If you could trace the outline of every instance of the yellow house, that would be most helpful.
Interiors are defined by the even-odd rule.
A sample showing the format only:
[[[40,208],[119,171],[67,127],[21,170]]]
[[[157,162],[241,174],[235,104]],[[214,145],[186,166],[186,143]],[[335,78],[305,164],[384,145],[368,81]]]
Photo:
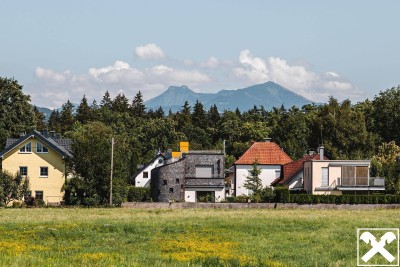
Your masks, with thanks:
[[[18,172],[23,176],[28,178],[32,197],[36,199],[42,200],[46,203],[61,203],[64,193],[61,191],[67,176],[65,163],[65,159],[72,156],[70,147],[71,143],[71,139],[62,139],[60,135],[52,133],[33,131],[32,133],[22,136],[18,139],[7,139],[6,148],[0,153],[0,157],[2,162],[2,169],[14,174]]]

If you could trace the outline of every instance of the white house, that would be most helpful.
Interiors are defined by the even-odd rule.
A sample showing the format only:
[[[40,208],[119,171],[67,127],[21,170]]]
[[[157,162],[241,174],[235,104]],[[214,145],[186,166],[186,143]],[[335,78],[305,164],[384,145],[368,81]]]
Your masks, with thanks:
[[[305,161],[303,166],[304,190],[311,194],[332,194],[339,195],[348,193],[353,194],[360,192],[385,191],[385,183],[384,178],[378,177],[370,177],[370,160],[328,160],[321,158],[319,159],[315,158]]]
[[[281,167],[286,164],[293,161],[276,143],[269,141],[271,140],[267,138],[265,142],[254,142],[250,148],[234,163],[234,178],[231,185],[234,190],[234,195],[238,196],[243,195],[247,196],[252,193],[243,186],[252,169],[254,162],[257,162],[257,166],[261,171],[260,177],[263,187],[271,186],[271,183],[281,176]]]
[[[156,155],[151,162],[142,168],[136,173],[134,177],[135,185],[137,187],[150,187],[151,175],[151,171],[155,168],[162,166],[163,166],[166,159],[164,155],[160,154]]]

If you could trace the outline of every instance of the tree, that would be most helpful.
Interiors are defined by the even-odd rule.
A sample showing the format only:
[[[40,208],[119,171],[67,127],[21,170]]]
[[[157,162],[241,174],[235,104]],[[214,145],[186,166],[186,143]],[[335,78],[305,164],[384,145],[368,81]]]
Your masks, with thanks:
[[[67,101],[64,105],[63,103],[62,109],[60,114],[60,118],[61,132],[64,133],[68,131],[72,130],[73,124],[75,123],[75,119],[73,114],[74,112],[74,107],[72,103],[68,100]]]
[[[76,114],[76,120],[80,122],[81,124],[85,124],[89,122],[92,118],[92,111],[91,107],[89,107],[86,96],[84,95],[77,109]]]
[[[395,142],[400,144],[400,135],[399,131],[400,125],[400,85],[379,93],[372,102],[372,117],[374,125],[372,129],[382,137],[384,142],[396,141]]]
[[[36,127],[36,120],[32,105],[30,103],[30,96],[23,94],[21,85],[14,79],[4,78],[0,77],[0,130],[0,150],[4,149],[6,138],[19,136],[23,132],[30,132]]]
[[[186,125],[192,123],[191,114],[191,108],[187,100],[182,107],[181,111],[176,114],[177,119],[178,123],[178,127],[181,128]]]
[[[45,130],[47,127],[45,121],[45,117],[43,113],[39,111],[37,107],[35,106],[33,106],[33,110],[35,115],[36,127],[35,125],[36,130]]]
[[[112,110],[115,112],[121,113],[128,112],[129,106],[129,101],[124,94],[118,94],[114,99],[112,103]]]
[[[141,118],[145,117],[146,113],[146,108],[143,101],[143,97],[141,91],[139,91],[135,96],[132,102],[131,107],[131,114],[135,117]]]
[[[74,190],[80,190],[84,192],[82,202],[95,205],[108,203],[109,189],[110,164],[111,158],[111,146],[110,142],[112,134],[111,128],[100,122],[89,122],[88,124],[81,126],[73,131],[71,137],[73,141],[72,147],[73,153],[72,165],[73,165],[78,178],[82,180],[82,182],[73,182],[74,185],[81,185],[80,189],[66,187],[66,194]]]
[[[273,129],[271,134],[271,138],[277,142],[281,147],[285,149],[285,152],[290,155],[292,159],[297,159],[301,158],[309,147],[308,141],[311,133],[310,128],[310,123],[306,115],[302,111],[295,107],[292,107],[289,111],[285,112],[280,116],[276,125]]]
[[[48,128],[50,131],[61,132],[61,128],[60,117],[59,111],[54,109],[50,115],[47,125],[48,125]]]
[[[203,104],[197,100],[193,108],[192,121],[193,125],[195,125],[200,128],[205,129],[207,124],[206,112],[205,112]]]
[[[18,172],[15,176],[6,171],[0,171],[0,201],[3,205],[7,206],[11,201],[16,200],[20,200],[24,197],[26,197],[29,189],[29,181],[27,178],[23,178]]]
[[[385,186],[386,192],[391,193],[400,194],[400,161],[399,163],[400,155],[400,147],[396,145],[394,141],[388,143],[384,143],[378,147],[377,154],[372,158],[371,163],[371,176],[385,177]]]
[[[332,159],[361,159],[371,157],[374,150],[374,138],[367,130],[364,114],[352,106],[350,100],[345,100],[340,103],[335,99],[331,97],[328,103],[320,108],[320,110],[311,124],[311,139],[308,143],[316,147],[323,142],[326,149],[332,152]]]
[[[252,168],[249,172],[249,174],[246,178],[246,180],[244,184],[244,187],[252,192],[252,197],[257,203],[260,199],[260,194],[262,189],[263,189],[262,185],[262,181],[260,177],[259,177],[261,173],[261,169],[259,168],[258,167],[258,163],[256,159],[252,165]]]
[[[112,107],[112,101],[110,95],[108,91],[106,91],[100,103],[100,107],[105,107],[103,108],[111,109]]]

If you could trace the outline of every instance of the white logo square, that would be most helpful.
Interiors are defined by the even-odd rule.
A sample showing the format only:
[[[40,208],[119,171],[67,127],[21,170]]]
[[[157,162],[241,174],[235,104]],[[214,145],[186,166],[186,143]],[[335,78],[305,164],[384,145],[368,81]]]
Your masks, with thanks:
[[[399,228],[358,228],[357,231],[357,266],[399,266]]]

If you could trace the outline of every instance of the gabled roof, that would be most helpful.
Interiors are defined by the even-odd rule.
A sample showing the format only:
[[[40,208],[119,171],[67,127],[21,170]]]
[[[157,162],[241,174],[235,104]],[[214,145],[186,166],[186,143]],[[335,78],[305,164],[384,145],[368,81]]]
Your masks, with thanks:
[[[138,175],[152,164],[161,157],[162,158],[165,160],[169,158],[168,157],[161,153],[158,154],[148,163],[141,168],[131,177],[136,178]]]
[[[6,148],[2,151],[0,153],[0,157],[2,157],[28,139],[32,137],[34,137],[41,141],[44,144],[50,147],[62,156],[65,157],[72,157],[71,148],[71,146],[72,140],[68,139],[54,139],[50,137],[47,137],[43,135],[39,132],[35,130],[34,131],[26,135],[25,135],[18,139],[11,138],[6,140]]]
[[[274,180],[271,184],[271,186],[284,185],[282,184],[289,183],[292,179],[292,178],[300,172],[301,172],[303,168],[303,164],[305,161],[314,160],[320,160],[320,155],[318,154],[315,154],[311,155],[306,155],[302,158],[296,161],[291,162],[284,165],[282,169],[281,177],[278,178]],[[326,156],[325,158],[324,156],[324,160],[327,160]]]
[[[275,142],[266,142],[257,142],[253,143],[251,147],[235,162],[235,164],[252,165],[256,161],[261,165],[283,165],[293,161]]]

